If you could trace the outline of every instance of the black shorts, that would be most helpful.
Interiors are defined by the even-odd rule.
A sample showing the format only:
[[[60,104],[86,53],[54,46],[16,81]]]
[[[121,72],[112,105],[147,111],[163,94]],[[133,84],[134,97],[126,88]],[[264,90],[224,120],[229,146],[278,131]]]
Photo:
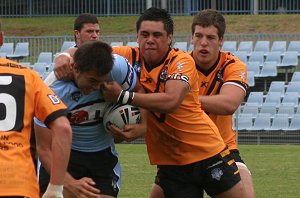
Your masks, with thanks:
[[[71,150],[71,153],[68,167],[68,171],[75,179],[79,179],[85,177],[89,177],[93,179],[96,183],[95,187],[101,190],[101,194],[117,197],[120,188],[121,174],[121,170],[119,162],[118,164],[118,159],[112,152],[110,147],[106,149],[98,152],[82,152]],[[41,165],[39,176],[39,182],[41,194],[42,194],[46,191],[49,180],[49,176],[45,169]]]
[[[226,149],[218,154],[210,158],[194,163],[182,166],[158,165],[158,170],[155,182],[158,185],[162,188],[164,192],[165,198],[198,198],[203,197],[203,189],[210,197],[216,195],[226,191],[232,187],[236,184],[241,180],[237,167],[234,161],[231,157],[228,149]]]
[[[238,150],[236,149],[232,149],[234,150],[230,150],[230,154],[233,159],[236,161],[234,162],[240,162],[244,164],[246,163],[242,160],[242,159]]]

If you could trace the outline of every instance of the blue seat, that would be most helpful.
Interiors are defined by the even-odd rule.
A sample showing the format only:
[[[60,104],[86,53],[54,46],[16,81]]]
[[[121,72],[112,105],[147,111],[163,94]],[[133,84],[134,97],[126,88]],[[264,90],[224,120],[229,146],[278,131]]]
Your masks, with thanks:
[[[51,64],[52,63],[52,59],[53,55],[52,52],[40,52],[40,54],[39,54],[37,62],[43,62],[47,64]]]
[[[76,45],[74,41],[64,41],[61,47],[60,51],[62,52],[69,48],[74,47]]]
[[[281,53],[283,55],[284,52],[286,52],[287,44],[287,42],[285,41],[273,41],[271,48],[270,52],[271,51],[277,51]]]
[[[250,56],[253,50],[253,41],[242,41],[239,43],[238,50],[236,50],[240,52],[242,51],[247,53],[247,56]]]
[[[252,55],[250,56],[248,61],[255,61],[259,62],[260,66],[262,66],[264,62],[264,52],[258,51],[254,51],[250,54]]]
[[[14,50],[14,43],[3,43],[3,44],[0,48],[0,53],[5,53],[6,55],[9,54],[13,54]]]
[[[223,50],[221,51],[227,51],[233,54],[236,52],[237,48],[237,42],[235,41],[224,41],[224,42],[221,49]]]
[[[299,71],[295,71],[292,76],[291,79],[292,82],[298,82],[296,81],[300,82],[300,72]]]
[[[287,130],[289,126],[289,118],[288,114],[284,114],[278,113],[280,114],[276,114],[273,119],[271,123],[271,125],[269,129],[270,130],[272,131],[276,131],[281,130],[279,131]]]
[[[114,46],[123,46],[123,41],[117,41],[116,42],[112,42],[109,44],[113,47]]]
[[[266,53],[270,51],[270,41],[266,41],[258,40],[260,41],[256,41],[255,46],[253,51],[259,51],[264,53],[265,56],[266,54]]]
[[[252,103],[252,106],[256,105],[260,107],[264,101],[264,96],[263,92],[257,92],[252,91],[249,95],[246,102],[246,105],[251,105]]]
[[[300,41],[290,41],[288,46],[287,51],[296,51],[299,57],[300,55]]]
[[[127,42],[126,46],[133,47],[138,47],[138,43],[135,41],[130,41],[128,42]]]
[[[175,42],[173,46],[173,48],[177,48],[185,52],[187,52],[187,46],[188,46],[187,42]]]
[[[254,76],[257,77],[259,77],[260,71],[261,70],[260,67],[260,63],[257,61],[248,61],[246,64],[247,69],[248,71],[252,71],[254,72]]]
[[[296,114],[292,117],[291,122],[289,126],[286,130],[289,131],[299,131],[300,129],[300,114]]]
[[[32,68],[34,71],[38,72],[41,77],[43,76],[44,72],[48,71],[47,70],[47,64],[45,63],[41,63],[38,62],[34,63],[34,64]]]
[[[268,113],[259,113],[255,119],[253,125],[250,130],[261,131],[265,131],[269,130],[269,129],[271,125],[271,115]]]
[[[248,59],[247,52],[243,51],[237,51],[233,54],[238,57],[238,59],[242,61],[242,62],[246,64],[248,61]]]
[[[265,61],[268,62],[276,62],[277,65],[280,65],[281,63],[281,53],[278,51],[271,51],[266,53],[266,57]]]
[[[20,42],[16,44],[16,47],[13,53],[11,54],[6,54],[7,58],[12,59],[18,59],[18,60],[23,58],[29,56],[29,42]]]

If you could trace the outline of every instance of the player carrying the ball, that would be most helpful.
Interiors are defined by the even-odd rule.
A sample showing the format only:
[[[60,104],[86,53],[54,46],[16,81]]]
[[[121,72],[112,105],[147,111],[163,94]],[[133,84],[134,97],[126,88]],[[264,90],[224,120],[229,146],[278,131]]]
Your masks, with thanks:
[[[101,91],[99,91],[105,81],[113,80],[118,82],[123,88],[129,91],[138,91],[139,87],[137,76],[132,67],[125,58],[118,55],[112,54],[112,48],[107,44],[100,41],[88,41],[79,47],[74,56],[74,60],[71,64],[73,68],[71,81],[61,81],[52,76],[47,77],[53,81],[48,82],[50,86],[67,106],[70,112],[68,117],[72,127],[73,135],[71,154],[68,169],[68,173],[65,178],[65,184],[64,197],[78,197],[79,193],[83,197],[100,197],[102,198],[117,197],[120,188],[121,168],[118,160],[118,156],[114,146],[114,141],[111,135],[105,131],[103,124],[103,117],[104,111],[109,103],[104,101]],[[35,127],[36,132],[43,132],[49,134],[47,137],[42,137],[37,134],[37,145],[43,145],[43,147],[39,147],[38,151],[42,165],[49,171],[51,166],[50,159],[51,160],[49,143],[51,140],[51,135],[42,123],[35,119],[36,124]],[[143,123],[130,126],[125,130],[134,131],[143,134],[146,129],[146,125],[144,121]]]

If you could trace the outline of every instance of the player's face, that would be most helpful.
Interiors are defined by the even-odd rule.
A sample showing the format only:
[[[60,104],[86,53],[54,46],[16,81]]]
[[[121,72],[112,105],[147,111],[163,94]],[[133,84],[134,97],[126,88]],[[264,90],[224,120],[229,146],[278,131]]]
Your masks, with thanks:
[[[93,71],[84,72],[80,72],[75,69],[74,72],[75,72],[74,77],[74,79],[76,83],[82,94],[86,95],[91,93],[92,92],[100,89],[100,88],[103,84],[108,79],[108,75],[104,75],[100,76],[98,75]]]
[[[95,24],[89,23],[88,24],[84,24],[81,30],[80,31],[74,30],[76,38],[76,43],[78,47],[82,45],[84,42],[94,40],[99,40],[100,34],[100,29],[99,24]]]
[[[169,49],[169,45],[171,44],[172,40],[172,35],[168,35],[165,29],[164,30],[164,26],[163,22],[151,21],[143,21],[141,24],[140,28],[137,35],[137,41],[143,57],[147,64],[151,66],[155,66],[162,61]]]
[[[217,28],[213,26],[203,27],[199,25],[195,26],[195,31],[193,35],[192,36],[192,44],[194,45],[193,56],[197,65],[207,68],[209,68],[214,65],[215,62],[217,61],[220,48],[223,42],[223,38],[219,38]]]

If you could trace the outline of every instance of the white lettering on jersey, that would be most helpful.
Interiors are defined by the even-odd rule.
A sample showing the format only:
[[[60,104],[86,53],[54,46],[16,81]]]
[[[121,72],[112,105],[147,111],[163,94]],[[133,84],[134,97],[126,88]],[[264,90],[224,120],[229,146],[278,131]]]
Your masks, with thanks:
[[[48,95],[48,96],[54,105],[55,104],[60,104],[61,102],[59,98],[57,97],[59,96],[53,95]]]

